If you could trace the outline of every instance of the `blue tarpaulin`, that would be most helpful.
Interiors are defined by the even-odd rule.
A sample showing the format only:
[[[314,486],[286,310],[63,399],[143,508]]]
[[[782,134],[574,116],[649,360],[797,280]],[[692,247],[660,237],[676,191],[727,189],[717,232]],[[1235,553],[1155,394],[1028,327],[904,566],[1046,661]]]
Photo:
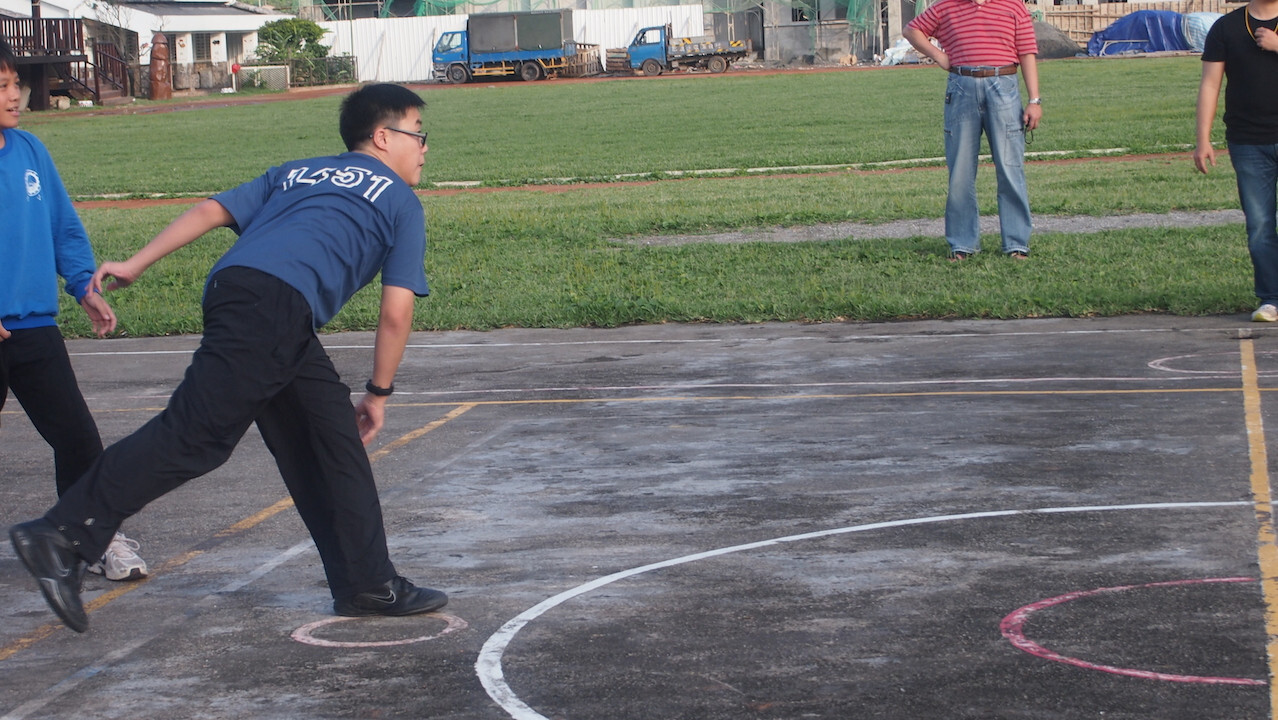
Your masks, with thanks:
[[[1104,30],[1094,33],[1087,46],[1088,54],[1094,56],[1139,52],[1182,51],[1190,50],[1183,31],[1184,16],[1179,12],[1159,10],[1141,10],[1130,14],[1116,21]]]

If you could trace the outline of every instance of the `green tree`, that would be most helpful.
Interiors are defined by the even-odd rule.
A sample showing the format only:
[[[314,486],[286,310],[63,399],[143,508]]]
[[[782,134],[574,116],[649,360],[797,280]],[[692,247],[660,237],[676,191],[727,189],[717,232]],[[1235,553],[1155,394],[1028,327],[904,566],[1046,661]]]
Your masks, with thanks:
[[[285,62],[300,58],[320,58],[328,56],[329,48],[319,42],[325,32],[320,26],[310,20],[291,18],[269,22],[260,27],[258,31],[259,44],[257,54],[263,61],[274,63]]]

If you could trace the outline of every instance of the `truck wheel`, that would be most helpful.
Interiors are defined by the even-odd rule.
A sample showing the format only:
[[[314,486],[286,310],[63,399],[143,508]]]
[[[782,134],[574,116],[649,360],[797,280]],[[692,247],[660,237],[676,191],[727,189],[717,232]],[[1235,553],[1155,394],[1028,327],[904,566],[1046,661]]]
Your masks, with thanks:
[[[455,84],[463,84],[469,81],[470,75],[469,69],[462,65],[450,65],[446,71],[446,77],[449,82]]]
[[[525,81],[532,82],[540,80],[544,77],[544,73],[542,67],[537,63],[533,61],[527,61],[521,65],[519,71],[521,79]]]
[[[656,76],[661,74],[662,70],[661,64],[657,60],[649,58],[643,62],[641,68],[644,75],[651,76]]]
[[[723,56],[712,56],[707,61],[707,67],[711,73],[723,73],[728,67],[728,62]]]

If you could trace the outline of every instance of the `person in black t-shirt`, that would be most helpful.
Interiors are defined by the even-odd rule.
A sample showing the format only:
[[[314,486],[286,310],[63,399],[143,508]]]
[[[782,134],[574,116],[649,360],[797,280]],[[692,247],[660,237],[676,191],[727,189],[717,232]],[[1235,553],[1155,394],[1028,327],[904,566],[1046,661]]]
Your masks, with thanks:
[[[1217,163],[1210,137],[1222,81],[1226,79],[1224,119],[1229,156],[1236,173],[1240,203],[1245,216],[1249,250],[1254,270],[1254,290],[1261,303],[1251,319],[1258,322],[1278,322],[1278,94],[1273,91],[1273,80],[1278,74],[1278,0],[1252,0],[1246,7],[1235,10],[1218,20],[1207,34],[1202,59],[1203,66],[1196,111],[1196,147],[1193,156],[1196,169],[1205,174]]]

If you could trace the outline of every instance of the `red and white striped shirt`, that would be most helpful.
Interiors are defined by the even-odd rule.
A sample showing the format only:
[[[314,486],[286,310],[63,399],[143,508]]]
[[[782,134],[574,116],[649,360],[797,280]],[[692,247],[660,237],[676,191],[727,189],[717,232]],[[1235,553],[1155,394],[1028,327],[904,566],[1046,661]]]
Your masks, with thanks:
[[[1022,0],[988,0],[979,4],[973,0],[940,0],[910,22],[909,26],[935,38],[948,56],[952,66],[1003,66],[1019,63],[1020,56],[1038,53],[1032,19]]]

